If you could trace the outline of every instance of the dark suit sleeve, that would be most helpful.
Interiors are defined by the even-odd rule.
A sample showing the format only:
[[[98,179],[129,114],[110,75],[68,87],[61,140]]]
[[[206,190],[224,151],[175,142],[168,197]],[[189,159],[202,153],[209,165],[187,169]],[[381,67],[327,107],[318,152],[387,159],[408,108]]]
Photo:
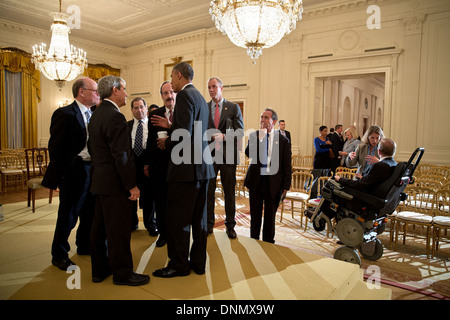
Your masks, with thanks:
[[[368,190],[377,186],[386,180],[386,174],[389,172],[390,166],[382,162],[378,162],[373,165],[370,171],[359,180],[352,180],[344,178],[339,179],[339,183],[344,186],[350,187],[356,189],[364,190]]]
[[[282,168],[283,172],[282,174],[283,178],[282,186],[282,190],[289,190],[291,185],[291,179],[292,181],[291,174],[292,176],[291,157],[291,149],[288,140],[284,137],[280,135],[280,141],[283,141],[283,149],[282,147],[283,156],[282,154],[283,160],[283,164]]]
[[[131,147],[131,138],[129,129],[124,116],[120,112],[116,112],[111,118],[106,130],[106,134],[111,154],[115,162],[121,180],[125,189],[129,190],[136,186],[136,175],[134,159]]]

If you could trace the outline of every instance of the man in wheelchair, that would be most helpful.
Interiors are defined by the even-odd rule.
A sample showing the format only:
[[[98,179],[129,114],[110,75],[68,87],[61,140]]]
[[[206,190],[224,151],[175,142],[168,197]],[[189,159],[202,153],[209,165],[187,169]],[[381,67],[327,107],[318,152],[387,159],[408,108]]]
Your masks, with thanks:
[[[322,198],[317,208],[311,210],[306,213],[311,219],[315,230],[320,232],[327,227],[334,230],[344,246],[336,250],[334,257],[337,259],[360,264],[361,260],[356,251],[357,249],[364,258],[375,261],[382,257],[383,247],[376,235],[383,233],[387,219],[387,215],[392,213],[401,201],[407,198],[403,192],[407,184],[412,182],[412,175],[424,152],[424,148],[418,148],[411,157],[408,163],[402,162],[398,164],[393,158],[396,150],[396,143],[390,139],[382,139],[379,147],[380,161],[374,164],[367,174],[356,180],[343,179],[337,175],[326,184],[322,190]],[[419,155],[414,164],[413,161],[418,153]]]

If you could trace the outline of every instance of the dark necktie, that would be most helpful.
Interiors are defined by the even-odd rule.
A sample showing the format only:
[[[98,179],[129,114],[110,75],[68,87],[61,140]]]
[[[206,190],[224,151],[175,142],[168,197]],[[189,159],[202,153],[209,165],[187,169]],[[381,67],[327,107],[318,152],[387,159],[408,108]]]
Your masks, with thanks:
[[[142,120],[139,120],[139,123],[136,131],[135,142],[134,150],[136,155],[139,156],[142,154],[143,150],[142,145],[143,135],[143,131]]]
[[[171,109],[169,112],[169,119],[170,123],[173,123],[173,112]]]

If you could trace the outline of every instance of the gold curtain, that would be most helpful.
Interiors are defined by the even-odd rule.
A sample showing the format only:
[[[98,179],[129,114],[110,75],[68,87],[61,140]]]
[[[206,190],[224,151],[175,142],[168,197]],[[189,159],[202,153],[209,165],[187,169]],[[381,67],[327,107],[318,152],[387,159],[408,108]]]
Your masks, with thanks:
[[[120,76],[120,69],[113,68],[105,64],[100,64],[92,65],[94,64],[89,64],[84,73],[83,76],[88,77],[92,79],[97,82],[98,80],[104,76],[109,75]]]
[[[5,82],[5,70],[16,73],[22,72],[22,146],[25,148],[37,147],[37,106],[41,99],[40,92],[40,74],[31,61],[31,55],[21,50],[13,48],[0,48],[0,135],[0,149],[4,149],[8,148],[7,140],[6,109]]]

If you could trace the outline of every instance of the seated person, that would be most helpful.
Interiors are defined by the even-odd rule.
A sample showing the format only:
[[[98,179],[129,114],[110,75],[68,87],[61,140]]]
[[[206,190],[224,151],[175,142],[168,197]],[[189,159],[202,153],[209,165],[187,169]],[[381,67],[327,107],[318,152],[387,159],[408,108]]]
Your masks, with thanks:
[[[389,139],[383,139],[380,143],[378,152],[380,157],[380,161],[373,164],[372,168],[363,176],[359,179],[353,180],[342,178],[338,175],[335,176],[335,180],[345,187],[349,187],[355,189],[368,193],[370,193],[378,187],[382,183],[391,177],[395,169],[397,162],[392,158],[395,154],[396,150],[396,144],[393,140]]]

